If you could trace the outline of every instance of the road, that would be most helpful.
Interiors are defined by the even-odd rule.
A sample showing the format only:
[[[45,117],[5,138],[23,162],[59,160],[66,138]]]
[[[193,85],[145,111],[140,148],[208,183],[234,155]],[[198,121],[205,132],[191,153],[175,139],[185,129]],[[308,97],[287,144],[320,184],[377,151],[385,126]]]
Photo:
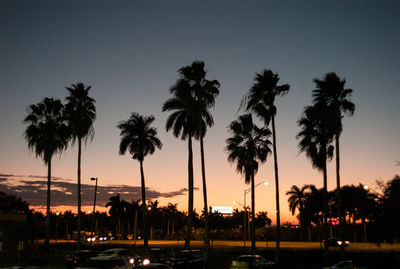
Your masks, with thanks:
[[[348,247],[346,247],[346,251],[351,252],[392,252],[392,251],[400,253],[400,243],[394,244],[383,243],[378,246],[374,243],[350,243]],[[322,247],[319,242],[292,242],[282,241],[280,245],[282,249],[318,249]],[[185,241],[181,240],[149,240],[149,247],[183,247]],[[243,247],[243,241],[232,241],[214,240],[210,242],[212,248],[239,248]],[[110,241],[94,242],[94,244],[108,244],[131,245],[135,245],[134,240],[114,240]],[[275,241],[256,241],[256,248],[263,249],[275,249]],[[198,248],[204,247],[204,241],[191,241],[191,247]],[[136,246],[143,246],[143,240],[136,240]],[[62,243],[73,242],[72,240],[57,240],[57,243]],[[246,247],[250,248],[252,243],[248,241],[246,243]],[[56,243],[55,239],[50,241],[52,244]],[[339,249],[333,247],[332,250]]]

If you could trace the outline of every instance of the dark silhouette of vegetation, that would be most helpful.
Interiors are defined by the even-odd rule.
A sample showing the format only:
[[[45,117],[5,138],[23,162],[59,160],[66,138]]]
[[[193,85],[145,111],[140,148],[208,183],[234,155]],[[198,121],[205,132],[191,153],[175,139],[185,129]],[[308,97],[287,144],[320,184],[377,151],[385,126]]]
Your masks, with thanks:
[[[328,261],[328,248],[327,243],[328,237],[327,214],[328,214],[327,201],[327,160],[332,158],[334,149],[331,143],[333,139],[332,131],[329,127],[329,119],[331,115],[326,104],[321,102],[313,106],[305,107],[302,118],[297,122],[301,129],[297,136],[299,140],[299,152],[305,152],[307,158],[311,159],[312,166],[323,173],[323,237],[325,241],[324,248],[324,260],[327,265]]]
[[[144,245],[148,248],[148,241],[146,217],[146,195],[144,171],[143,165],[144,159],[148,154],[153,154],[156,148],[161,149],[162,144],[157,135],[157,130],[151,126],[155,119],[154,116],[145,117],[137,113],[132,113],[130,117],[127,121],[121,121],[117,126],[121,131],[121,139],[120,143],[119,154],[124,155],[128,150],[132,157],[132,158],[138,160],[140,164],[141,185],[142,191],[143,231]]]
[[[336,191],[338,206],[339,221],[341,224],[341,230],[340,238],[343,238],[344,221],[342,214],[342,203],[340,189],[340,136],[342,132],[342,121],[343,115],[352,116],[356,107],[350,100],[353,90],[345,87],[346,79],[341,79],[333,72],[326,74],[323,80],[317,79],[312,80],[316,83],[316,89],[313,90],[313,104],[323,103],[328,105],[332,111],[333,115],[330,124],[334,129],[335,145],[336,167],[336,179],[337,187]]]
[[[64,115],[64,108],[60,100],[51,98],[44,98],[43,101],[37,104],[30,105],[27,110],[28,114],[24,120],[25,123],[28,124],[24,134],[27,141],[29,149],[33,151],[36,155],[38,157],[42,158],[48,168],[47,183],[46,222],[45,245],[47,250],[49,250],[50,224],[50,207],[51,199],[50,195],[51,183],[51,161],[54,154],[60,153],[66,149],[68,144],[69,134]]]
[[[207,127],[211,127],[213,124],[213,118],[209,111],[210,108],[214,107],[215,103],[215,97],[219,95],[219,83],[216,79],[211,81],[206,79],[206,74],[204,62],[200,61],[195,61],[189,66],[182,67],[179,71],[182,78],[186,83],[177,84],[178,87],[173,90],[178,91],[182,90],[186,91],[190,90],[195,102],[200,104],[196,107],[200,108],[196,111],[197,122],[195,138],[200,140],[201,165],[202,175],[203,191],[204,207],[203,207],[205,222],[205,242],[208,249],[210,245],[209,240],[208,207],[207,200],[206,178],[205,171],[204,137],[207,131]]]
[[[275,98],[278,96],[282,96],[288,93],[290,86],[287,84],[281,85],[277,85],[279,79],[279,75],[274,73],[270,70],[265,70],[259,74],[257,72],[254,79],[255,83],[254,83],[245,99],[246,106],[246,110],[250,110],[256,114],[260,118],[264,121],[264,125],[268,126],[271,121],[272,128],[272,136],[273,140],[272,144],[273,148],[276,196],[276,227],[277,231],[276,240],[276,246],[275,261],[279,262],[280,236],[280,216],[279,193],[278,161],[277,156],[276,139],[275,116],[276,118],[277,109],[275,105]]]
[[[71,135],[72,143],[73,145],[76,141],[78,145],[78,158],[77,181],[78,212],[77,225],[78,234],[80,234],[81,228],[81,166],[82,142],[87,143],[88,139],[92,140],[94,136],[94,131],[93,124],[96,118],[96,113],[95,100],[89,96],[89,91],[92,86],[86,86],[82,83],[78,83],[76,84],[72,84],[71,87],[66,87],[66,88],[70,95],[66,97],[65,113],[69,131]],[[80,235],[78,236],[78,241],[77,245],[78,251],[81,247]]]
[[[253,122],[251,114],[240,115],[237,121],[233,121],[228,128],[231,135],[231,137],[226,140],[226,150],[228,154],[228,162],[236,162],[236,168],[237,172],[244,175],[246,184],[251,184],[251,231],[252,253],[255,253],[255,202],[254,181],[254,177],[258,170],[259,164],[266,162],[268,154],[271,154],[269,138],[271,134],[270,130],[266,127],[258,128]]]
[[[298,212],[299,210],[299,214],[298,218],[300,223],[301,233],[300,241],[304,240],[303,239],[303,233],[305,226],[304,211],[304,207],[306,200],[306,190],[310,187],[307,185],[302,186],[304,187],[299,188],[299,187],[295,185],[294,184],[290,190],[285,193],[289,196],[288,200],[289,206],[289,211],[290,209],[292,215],[294,215],[297,208]]]

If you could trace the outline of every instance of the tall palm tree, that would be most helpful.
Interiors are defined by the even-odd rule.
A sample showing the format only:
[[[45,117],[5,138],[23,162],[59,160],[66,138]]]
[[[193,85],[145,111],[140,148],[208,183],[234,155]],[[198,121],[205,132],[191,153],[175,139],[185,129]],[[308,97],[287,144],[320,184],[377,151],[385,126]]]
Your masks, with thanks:
[[[89,91],[92,86],[86,86],[82,83],[80,83],[70,85],[72,86],[66,88],[70,95],[66,97],[67,104],[65,106],[66,117],[71,134],[72,144],[78,142],[78,159],[77,182],[78,212],[77,224],[78,240],[77,246],[79,250],[81,246],[81,240],[80,236],[81,228],[81,167],[82,142],[87,143],[88,139],[92,140],[94,136],[94,131],[93,124],[96,118],[96,113],[95,100],[89,96]]]
[[[325,74],[324,80],[314,79],[314,83],[316,84],[316,88],[313,92],[313,103],[323,102],[332,108],[334,115],[332,124],[335,126],[335,134],[336,178],[337,187],[336,192],[338,204],[338,212],[340,223],[340,237],[342,238],[344,234],[344,222],[342,212],[342,202],[340,190],[340,157],[339,153],[340,145],[340,136],[342,132],[342,122],[343,115],[352,116],[355,110],[355,105],[350,100],[353,90],[345,87],[346,79],[341,79],[333,72]]]
[[[168,131],[172,129],[174,136],[178,138],[179,137],[183,140],[188,139],[188,209],[187,228],[185,240],[185,248],[190,247],[191,233],[193,222],[193,196],[194,188],[193,165],[193,160],[192,139],[197,133],[199,123],[199,119],[198,115],[200,111],[204,111],[204,103],[198,101],[193,97],[190,84],[187,80],[180,79],[171,87],[170,91],[173,95],[173,97],[169,99],[163,104],[162,111],[172,111],[167,120],[166,125],[166,130]]]
[[[215,97],[219,95],[219,83],[216,79],[211,81],[206,79],[206,75],[205,66],[203,61],[194,61],[191,65],[183,67],[179,70],[179,72],[184,83],[179,83],[172,88],[172,92],[181,90],[186,91],[190,90],[197,103],[201,103],[198,107],[203,109],[197,111],[198,123],[196,129],[195,138],[200,140],[201,168],[202,174],[203,192],[204,206],[203,208],[205,220],[205,240],[207,248],[209,248],[209,229],[207,195],[205,168],[204,143],[204,138],[208,127],[213,126],[213,118],[209,111],[210,108],[214,107],[215,103]]]
[[[327,160],[332,158],[334,149],[332,145],[330,145],[333,139],[332,130],[329,126],[329,120],[332,115],[327,106],[327,105],[321,102],[313,106],[309,106],[305,108],[302,118],[297,122],[301,129],[296,138],[300,140],[298,146],[300,152],[305,152],[306,157],[310,159],[313,167],[323,172],[323,229],[323,234],[325,242],[324,247],[325,250],[324,255],[325,264],[328,262],[328,250],[327,241],[328,237],[327,216],[328,211],[327,202]]]
[[[271,121],[272,129],[274,162],[276,197],[276,217],[277,225],[276,248],[275,259],[277,263],[279,260],[280,238],[280,215],[279,192],[278,165],[276,141],[276,137],[275,118],[277,110],[275,103],[275,97],[287,94],[290,88],[289,84],[277,85],[279,79],[279,75],[274,73],[270,70],[264,70],[261,74],[257,73],[254,79],[255,83],[254,83],[245,99],[246,106],[246,110],[250,110],[263,120],[266,127]]]
[[[119,150],[119,154],[124,155],[128,150],[132,157],[132,158],[139,161],[140,165],[141,184],[142,194],[143,229],[144,246],[148,248],[148,240],[146,218],[146,193],[144,171],[143,165],[144,159],[148,154],[153,154],[156,148],[160,149],[162,148],[162,144],[158,137],[156,128],[152,127],[151,126],[155,119],[153,115],[145,117],[135,112],[131,114],[129,119],[125,121],[121,121],[117,126],[121,131],[121,138]]]
[[[69,139],[68,134],[69,134],[66,122],[63,114],[64,112],[64,107],[60,100],[51,98],[44,98],[42,102],[30,105],[27,110],[28,114],[24,120],[25,123],[28,124],[24,134],[26,141],[27,139],[29,149],[36,153],[36,157],[42,158],[48,168],[47,185],[47,199],[45,245],[47,250],[49,250],[50,224],[50,208],[51,170],[51,161],[54,154],[60,153],[67,148]]]
[[[259,164],[266,162],[268,154],[271,154],[269,138],[271,134],[270,130],[266,127],[258,128],[253,122],[251,114],[247,114],[239,116],[238,120],[232,122],[228,128],[232,136],[226,140],[226,150],[228,154],[228,161],[232,163],[236,161],[236,171],[245,176],[245,184],[251,183],[251,231],[252,253],[255,253],[255,229],[254,225],[255,221],[255,202],[254,181],[254,177],[258,170]]]
[[[296,208],[299,212],[299,219],[301,227],[300,239],[302,242],[303,230],[305,225],[304,214],[304,206],[306,199],[306,190],[310,187],[307,185],[302,186],[304,187],[299,188],[298,186],[294,185],[293,185],[290,190],[285,193],[288,195],[290,195],[288,199],[289,207],[290,210],[293,216],[295,214]]]

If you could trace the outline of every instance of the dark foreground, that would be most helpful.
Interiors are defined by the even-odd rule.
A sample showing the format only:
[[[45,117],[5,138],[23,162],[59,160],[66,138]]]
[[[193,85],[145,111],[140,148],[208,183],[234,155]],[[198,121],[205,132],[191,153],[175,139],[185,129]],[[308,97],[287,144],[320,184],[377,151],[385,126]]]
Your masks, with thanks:
[[[4,253],[0,254],[0,268],[10,268],[19,264],[23,267],[27,268],[33,266],[41,268],[67,268],[64,264],[64,255],[76,249],[75,244],[71,244],[63,243],[64,244],[53,245],[49,255],[41,248],[34,250],[25,250],[21,255],[19,261],[16,254],[10,253]],[[355,268],[400,268],[400,252],[391,250],[389,251],[347,251],[343,260],[352,260]],[[281,248],[281,262],[272,268],[323,268],[323,250],[319,249]],[[236,259],[240,255],[249,253],[249,248],[224,246],[222,247],[214,248],[209,251],[208,258],[208,268],[213,269],[226,269],[230,268],[231,261]],[[109,248],[120,247],[129,248],[139,255],[145,250],[141,247],[136,247],[131,245],[109,244],[102,245],[84,246],[85,249],[92,249],[99,252]],[[342,260],[339,249],[333,249],[330,253],[328,267]],[[274,257],[274,248],[259,248],[256,253],[262,255],[272,261]],[[182,248],[172,247],[177,252]]]

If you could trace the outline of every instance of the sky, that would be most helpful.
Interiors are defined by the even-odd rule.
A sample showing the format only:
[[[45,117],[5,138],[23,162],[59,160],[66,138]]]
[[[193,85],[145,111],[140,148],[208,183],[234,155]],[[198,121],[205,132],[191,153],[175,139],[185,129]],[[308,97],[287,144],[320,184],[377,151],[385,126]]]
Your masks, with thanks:
[[[282,221],[295,221],[288,209],[286,192],[294,185],[312,184],[322,188],[322,174],[313,168],[304,155],[298,152],[296,134],[300,131],[297,123],[305,106],[310,105],[314,78],[322,78],[327,72],[336,72],[338,76],[346,79],[346,86],[354,90],[352,100],[357,107],[354,116],[344,119],[341,140],[341,179],[343,185],[361,183],[372,186],[377,179],[388,181],[400,172],[400,166],[395,165],[400,158],[400,97],[399,84],[400,2],[363,0],[358,1],[326,0],[290,1],[267,0],[191,1],[176,0],[118,1],[89,0],[83,1],[36,1],[2,0],[0,4],[0,152],[0,190],[19,195],[37,207],[45,205],[45,185],[47,170],[42,160],[29,151],[23,134],[26,126],[23,122],[28,105],[38,103],[45,97],[59,98],[64,102],[67,95],[66,87],[78,82],[93,86],[89,94],[96,100],[97,118],[94,124],[95,136],[82,150],[82,176],[84,209],[89,209],[93,199],[94,189],[91,177],[98,177],[99,191],[98,209],[102,209],[110,196],[119,193],[128,201],[140,199],[140,179],[139,164],[128,155],[120,156],[118,152],[120,138],[117,126],[119,121],[128,119],[132,112],[156,116],[154,124],[164,147],[145,159],[144,170],[150,199],[160,201],[161,206],[177,202],[179,210],[187,210],[187,142],[176,138],[164,129],[168,114],[161,111],[163,103],[171,96],[169,89],[179,77],[178,70],[196,60],[205,61],[208,80],[217,79],[220,83],[220,94],[212,111],[215,123],[205,136],[206,172],[209,205],[238,207],[232,201],[244,202],[244,190],[248,188],[243,178],[227,160],[225,141],[228,136],[227,126],[244,111],[238,111],[240,102],[252,85],[255,73],[267,69],[279,74],[281,84],[290,84],[290,92],[285,96],[277,98],[276,105],[278,110],[276,120]],[[64,153],[53,158],[53,205],[76,210],[77,147],[71,146]],[[268,215],[275,223],[275,190],[273,160],[271,155],[256,174],[256,182],[269,181],[269,186],[260,185],[256,190],[256,211],[268,211]],[[194,144],[195,192],[194,203],[198,213],[203,206],[199,146],[196,140]],[[328,167],[328,190],[335,189],[335,167],[332,161]],[[246,204],[251,202],[248,194]]]

